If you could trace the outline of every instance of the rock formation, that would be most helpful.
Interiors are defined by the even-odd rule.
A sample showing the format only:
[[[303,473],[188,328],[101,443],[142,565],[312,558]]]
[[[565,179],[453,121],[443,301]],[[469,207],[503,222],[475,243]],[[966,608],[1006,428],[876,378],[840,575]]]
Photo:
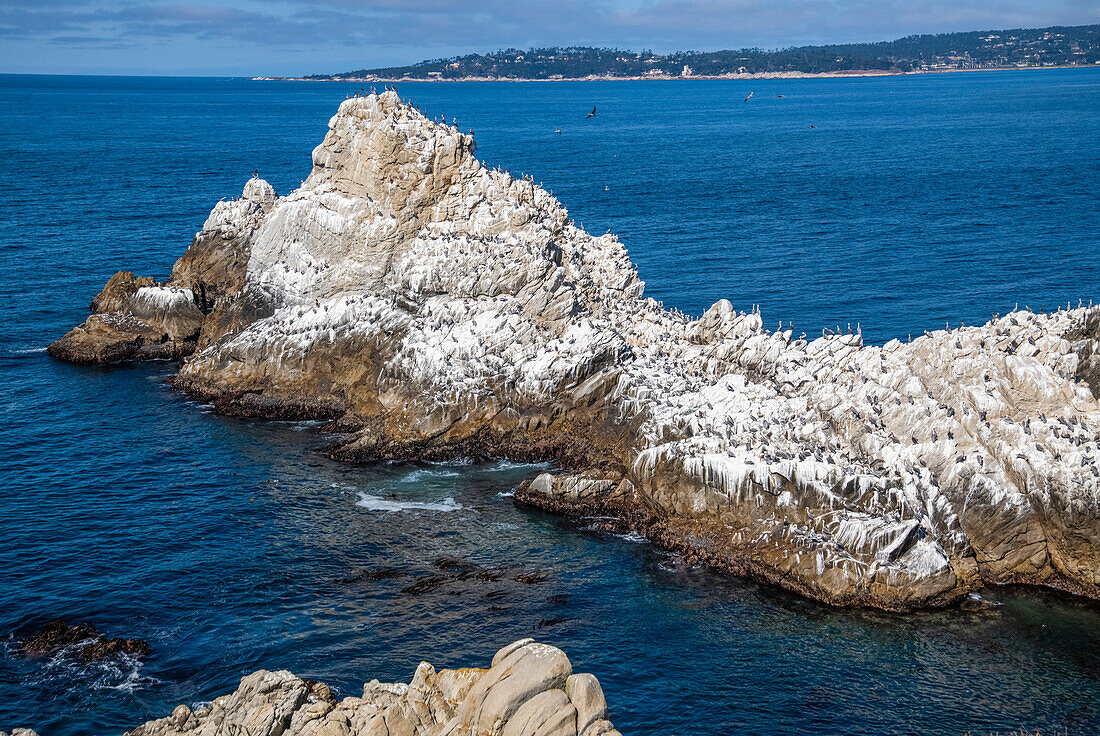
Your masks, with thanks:
[[[120,655],[128,655],[138,657],[148,656],[152,650],[147,642],[137,639],[108,637],[101,633],[94,625],[87,623],[70,625],[60,618],[47,623],[40,629],[19,643],[15,648],[16,652],[28,657],[48,656],[61,652],[70,653],[82,662],[86,663]]]
[[[488,669],[472,668],[436,671],[428,662],[420,663],[409,685],[371,681],[364,686],[362,696],[337,699],[328,685],[299,678],[287,671],[258,671],[242,679],[238,690],[194,711],[184,704],[176,708],[170,716],[147,723],[129,732],[128,736],[366,736],[621,736],[607,719],[607,704],[597,679],[590,674],[574,674],[567,656],[556,648],[524,639],[499,650]]]
[[[128,732],[126,736],[621,736],[608,719],[607,703],[598,680],[591,674],[574,674],[569,658],[558,648],[523,639],[498,650],[488,669],[472,668],[436,671],[428,662],[421,662],[409,684],[372,681],[363,686],[362,696],[338,700],[330,687],[317,681],[299,678],[288,671],[258,671],[243,678],[237,691],[194,709],[181,704],[169,716],[146,723]],[[36,736],[30,729],[14,729],[9,736]]]
[[[343,102],[313,156],[313,171],[299,189],[279,198],[263,180],[250,180],[241,199],[219,203],[163,285],[118,273],[92,306],[97,313],[49,348],[52,355],[79,363],[187,355],[174,384],[225,412],[270,417],[330,418],[349,433],[329,451],[350,461],[496,456],[557,460],[561,473],[542,475],[517,491],[517,502],[573,514],[606,516],[690,557],[833,603],[901,609],[946,604],[988,582],[1030,582],[1100,598],[1100,309],[1078,308],[1042,315],[1019,310],[981,326],[932,332],[909,342],[866,347],[858,333],[796,338],[791,330],[766,331],[757,312],[739,312],[723,299],[695,321],[647,298],[622,245],[613,235],[595,237],[574,226],[562,204],[534,183],[479,164],[471,136],[432,121],[388,92]]]

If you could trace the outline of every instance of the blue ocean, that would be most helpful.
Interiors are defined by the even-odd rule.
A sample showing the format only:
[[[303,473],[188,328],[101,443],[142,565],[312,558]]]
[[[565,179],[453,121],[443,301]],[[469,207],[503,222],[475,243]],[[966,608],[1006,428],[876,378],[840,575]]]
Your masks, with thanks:
[[[673,736],[887,734],[1100,733],[1100,605],[1053,592],[1007,587],[984,592],[994,607],[901,615],[829,608],[772,588],[681,564],[641,539],[603,534],[577,522],[514,507],[510,490],[545,467],[507,463],[350,466],[330,461],[316,450],[331,439],[318,424],[224,418],[166,386],[173,363],[83,369],[51,360],[44,346],[85,318],[89,301],[117,269],[164,279],[218,199],[236,197],[255,169],[283,194],[298,186],[339,102],[363,85],[223,79],[0,76],[0,730],[28,725],[44,736],[108,735],[233,690],[243,674],[282,667],[355,695],[365,680],[408,681],[418,663],[484,666],[499,646],[529,635],[565,649],[577,670],[595,673],[606,691],[613,721],[624,734]],[[838,325],[877,343],[961,323],[981,323],[1016,306],[1047,310],[1100,299],[1100,68],[871,78],[660,82],[398,84],[400,95],[474,133],[482,161],[534,177],[557,196],[586,230],[620,235],[654,298],[696,316],[720,297],[811,336]],[[19,638],[58,616],[151,644],[150,658],[84,665],[67,658],[27,659],[14,652]],[[417,585],[456,560],[509,571],[503,578]]]

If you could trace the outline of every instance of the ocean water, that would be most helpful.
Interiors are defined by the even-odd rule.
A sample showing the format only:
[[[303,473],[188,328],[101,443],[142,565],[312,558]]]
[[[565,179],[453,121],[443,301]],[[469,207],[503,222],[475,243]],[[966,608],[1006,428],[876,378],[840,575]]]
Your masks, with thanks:
[[[45,735],[110,734],[226,692],[255,668],[288,668],[352,694],[369,678],[407,681],[422,658],[440,667],[485,664],[499,646],[528,635],[565,648],[577,670],[596,673],[607,693],[613,721],[626,734],[980,734],[1025,729],[1100,734],[1100,606],[1068,596],[1013,587],[986,591],[994,607],[900,615],[828,608],[758,584],[683,566],[650,545],[512,506],[509,490],[542,468],[505,463],[350,467],[315,452],[327,439],[317,424],[227,419],[165,387],[172,363],[81,369],[48,359],[43,346],[84,318],[89,300],[117,269],[164,278],[217,199],[236,196],[254,168],[285,194],[309,173],[310,157],[339,101],[361,85],[210,79],[0,77],[0,730],[29,725]],[[766,324],[793,321],[798,332],[859,325],[871,343],[986,318],[1020,304],[1039,310],[1100,298],[1100,197],[1100,70],[1046,70],[835,80],[398,85],[423,110],[475,131],[482,159],[545,183],[589,231],[620,234],[654,297],[695,315],[723,296],[745,310],[759,304]],[[81,666],[66,658],[27,660],[11,651],[18,638],[54,616],[93,623],[110,635],[145,638],[155,650],[147,661]],[[486,580],[439,577],[454,558],[500,571]]]

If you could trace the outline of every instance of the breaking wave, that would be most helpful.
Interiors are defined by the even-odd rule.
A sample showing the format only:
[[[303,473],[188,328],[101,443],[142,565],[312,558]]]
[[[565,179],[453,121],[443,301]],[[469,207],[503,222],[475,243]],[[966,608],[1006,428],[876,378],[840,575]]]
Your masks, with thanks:
[[[461,510],[465,507],[455,501],[453,497],[447,497],[438,502],[428,502],[406,501],[391,497],[387,498],[361,491],[357,494],[359,499],[355,505],[371,511],[395,512],[414,511],[432,511],[449,512]]]
[[[397,483],[414,483],[433,478],[457,477],[461,475],[458,471],[443,469],[429,469],[421,468],[412,471],[398,480]]]

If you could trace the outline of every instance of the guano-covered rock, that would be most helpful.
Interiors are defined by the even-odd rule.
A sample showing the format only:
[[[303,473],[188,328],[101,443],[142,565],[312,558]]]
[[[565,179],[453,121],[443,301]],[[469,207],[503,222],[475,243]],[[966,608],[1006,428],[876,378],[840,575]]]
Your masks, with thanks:
[[[226,412],[257,416],[337,419],[348,435],[329,450],[334,457],[352,461],[499,456],[558,460],[562,474],[540,476],[517,491],[517,502],[579,515],[598,513],[693,558],[833,603],[902,610],[949,603],[989,582],[1028,582],[1100,598],[1100,349],[1100,308],[1077,308],[1042,315],[1020,310],[978,326],[932,332],[906,343],[865,346],[859,334],[826,334],[814,340],[764,328],[760,314],[739,312],[723,299],[696,321],[648,299],[624,248],[613,235],[595,237],[576,227],[558,200],[530,181],[479,164],[471,136],[426,118],[392,92],[344,101],[313,156],[313,171],[300,188],[280,198],[263,180],[251,180],[240,199],[219,203],[163,285],[118,273],[92,305],[96,314],[50,347],[51,355],[81,363],[164,357],[185,358],[174,384]],[[538,713],[557,707],[545,699]]]

